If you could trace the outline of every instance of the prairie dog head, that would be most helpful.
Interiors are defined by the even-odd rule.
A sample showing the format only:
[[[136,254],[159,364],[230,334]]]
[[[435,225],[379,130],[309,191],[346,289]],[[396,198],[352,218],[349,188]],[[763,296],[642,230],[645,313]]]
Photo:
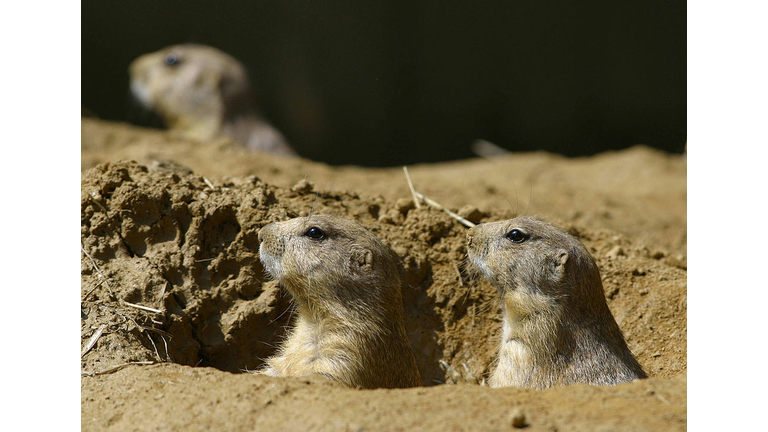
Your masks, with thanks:
[[[332,215],[320,214],[265,225],[259,232],[260,248],[260,259],[267,271],[285,287],[299,302],[318,306],[324,304],[342,305],[346,308],[367,312],[398,306],[402,308],[400,297],[401,271],[396,255],[369,231],[353,220]]]
[[[468,254],[471,262],[498,290],[508,307],[522,314],[531,314],[566,304],[588,305],[594,302],[596,296],[604,296],[598,268],[586,248],[574,237],[555,225],[535,217],[519,217],[509,220],[478,225],[468,231]]]
[[[158,113],[169,128],[179,130],[199,139],[210,139],[215,137],[226,117],[235,111],[251,107],[251,90],[245,69],[236,59],[217,49],[202,45],[187,44],[170,46],[155,52],[143,55],[134,60],[129,66],[130,84],[132,93],[142,104]]]
[[[503,300],[502,338],[496,366],[490,377],[491,387],[510,386],[541,389],[564,384],[586,383],[594,385],[614,385],[647,376],[630,351],[606,303],[598,268],[588,250],[574,237],[555,225],[534,217],[519,217],[506,221],[477,225],[468,232],[468,255],[473,264],[496,286]]]

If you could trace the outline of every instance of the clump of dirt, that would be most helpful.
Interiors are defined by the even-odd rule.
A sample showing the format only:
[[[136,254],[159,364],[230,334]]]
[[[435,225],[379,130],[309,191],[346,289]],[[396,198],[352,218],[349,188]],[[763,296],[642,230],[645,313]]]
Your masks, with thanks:
[[[265,397],[264,407],[228,419],[238,424],[212,422],[215,427],[248,427],[267,412],[284,416],[285,424],[329,430],[350,427],[354,422],[335,423],[331,414],[307,413],[305,424],[285,414],[314,399],[343,413],[345,404],[392,406],[399,414],[369,416],[358,427],[387,428],[395,415],[405,427],[430,425],[472,428],[467,422],[418,423],[418,409],[407,410],[408,404],[422,404],[435,412],[463,401],[471,406],[478,397],[501,411],[510,406],[492,402],[494,395],[505,395],[498,401],[527,401],[537,417],[533,424],[548,428],[582,424],[584,429],[620,424],[620,420],[643,418],[647,427],[685,428],[685,376],[687,369],[685,226],[685,169],[677,158],[636,149],[574,161],[540,154],[520,155],[499,164],[538,165],[538,206],[547,209],[539,214],[579,237],[599,263],[607,301],[633,352],[652,379],[610,389],[570,386],[535,393],[505,388],[501,394],[480,385],[487,376],[496,351],[501,322],[496,289],[473,273],[466,263],[466,228],[442,211],[426,206],[416,208],[399,169],[373,170],[352,167],[332,168],[307,161],[255,156],[216,146],[179,141],[158,132],[120,126],[84,119],[83,150],[84,171],[81,184],[82,283],[81,288],[83,403],[84,429],[130,424],[119,419],[129,411],[124,404],[110,405],[109,398],[136,397],[154,390],[133,392],[139,380],[174,376],[176,398],[152,400],[158,416],[141,420],[148,429],[162,423],[162,411],[191,408],[195,419],[208,419],[215,410],[201,409],[223,399],[239,407],[229,388],[283,395],[297,390],[302,397],[280,397],[279,407],[270,408],[276,396]],[[407,271],[403,297],[407,330],[427,389],[380,391],[348,390],[335,385],[303,384],[295,380],[278,380],[239,373],[258,369],[284,337],[293,313],[290,296],[269,280],[258,258],[258,230],[268,223],[314,213],[333,213],[357,219],[397,253]],[[527,209],[502,203],[495,189],[458,192],[461,182],[483,183],[490,174],[478,161],[415,167],[410,173],[428,196],[447,190],[454,196],[437,196],[443,204],[478,223],[506,219]],[[608,399],[621,413],[602,412],[599,422],[580,412],[582,396]],[[648,182],[666,181],[668,190],[634,184],[617,173],[629,159],[640,164],[630,170],[655,174],[642,177]],[[208,178],[185,165],[190,154],[209,157]],[[304,178],[306,171],[336,184],[359,185],[342,189],[326,188]],[[143,163],[118,161],[129,148],[138,149]],[[143,366],[152,363],[183,365],[196,372]],[[461,414],[484,423],[482,406]],[[215,175],[221,166],[238,167],[232,176]],[[198,401],[179,396],[197,393]],[[199,384],[207,390],[201,393],[191,390]],[[238,378],[259,384],[253,389]],[[158,139],[166,140],[167,147],[158,146]]]

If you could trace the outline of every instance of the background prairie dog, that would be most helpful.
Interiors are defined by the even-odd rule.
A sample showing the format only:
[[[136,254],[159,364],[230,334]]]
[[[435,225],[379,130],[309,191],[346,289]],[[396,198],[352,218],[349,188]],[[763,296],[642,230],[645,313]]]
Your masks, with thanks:
[[[281,133],[258,115],[245,69],[236,59],[215,48],[202,45],[186,44],[167,47],[155,52],[143,55],[134,60],[129,67],[131,93],[146,107],[157,112],[169,129],[178,131],[187,137],[204,141],[226,136],[240,142],[251,150],[268,152],[286,156],[296,156],[295,152],[287,143]]]
[[[559,385],[582,383],[597,385],[614,385],[647,376],[628,348],[620,330],[607,305],[598,268],[592,256],[578,240],[555,225],[534,217],[520,217],[510,220],[478,225],[468,231],[468,255],[474,266],[496,286],[503,301],[503,334],[496,364],[489,381],[492,387],[510,386],[541,389]]]
[[[269,359],[263,373],[273,376],[297,376],[320,374],[352,387],[367,388],[395,388],[420,386],[421,379],[404,326],[401,286],[402,272],[397,256],[370,232],[353,220],[330,215],[313,215],[267,225],[259,231],[260,259],[267,271],[287,289],[296,301],[298,314],[293,332],[280,348],[278,355]]]

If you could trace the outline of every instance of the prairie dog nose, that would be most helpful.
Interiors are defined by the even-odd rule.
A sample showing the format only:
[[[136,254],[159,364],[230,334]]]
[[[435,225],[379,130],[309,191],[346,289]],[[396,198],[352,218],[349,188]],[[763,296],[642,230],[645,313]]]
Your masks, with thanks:
[[[264,241],[264,237],[267,231],[271,228],[274,223],[271,223],[266,225],[260,229],[257,236],[258,238],[259,243],[261,243]]]

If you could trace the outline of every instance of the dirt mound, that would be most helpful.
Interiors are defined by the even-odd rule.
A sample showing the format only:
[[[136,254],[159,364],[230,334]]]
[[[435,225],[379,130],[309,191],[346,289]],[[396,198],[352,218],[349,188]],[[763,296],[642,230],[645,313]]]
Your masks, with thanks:
[[[512,430],[515,420],[528,431],[663,431],[686,431],[686,378],[682,377],[668,379],[654,378],[614,387],[595,387],[581,385],[538,391],[509,388],[492,389],[475,385],[448,385],[396,390],[352,390],[320,377],[292,378],[273,378],[256,375],[235,375],[208,368],[193,368],[167,364],[122,369],[112,374],[85,379],[82,390],[82,430],[220,430],[339,431],[489,431]]]
[[[415,209],[400,169],[372,170],[350,167],[334,168],[305,161],[256,156],[226,149],[228,144],[204,145],[180,141],[161,133],[83,119],[83,168],[81,204],[82,265],[83,429],[100,429],[110,425],[122,430],[132,423],[110,418],[134,412],[125,405],[110,405],[103,396],[117,398],[143,380],[172,380],[186,392],[200,385],[206,392],[193,391],[197,399],[160,398],[153,409],[180,409],[187,404],[235,403],[230,387],[243,397],[260,397],[265,388],[280,388],[283,395],[307,385],[300,380],[272,380],[238,372],[259,368],[282,338],[293,314],[289,297],[266,277],[258,258],[258,229],[267,223],[324,211],[356,218],[398,253],[405,266],[408,286],[403,290],[407,329],[426,387],[444,383],[479,384],[488,374],[501,324],[495,289],[466,269],[465,228],[440,210],[424,206]],[[539,153],[493,163],[539,165],[536,192],[542,215],[566,228],[584,242],[599,264],[609,305],[639,362],[653,379],[608,389],[576,385],[537,393],[505,388],[501,392],[475,385],[443,386],[426,389],[363,392],[312,382],[311,390],[301,390],[267,410],[287,424],[353,427],[353,421],[329,413],[324,424],[319,413],[290,420],[290,412],[312,397],[339,412],[352,409],[342,401],[357,399],[376,406],[378,416],[366,417],[357,426],[376,429],[393,428],[392,417],[403,417],[402,427],[418,427],[421,414],[412,404],[422,404],[449,417],[450,400],[466,400],[476,411],[458,410],[469,418],[481,419],[484,407],[475,403],[501,394],[506,402],[518,400],[537,405],[535,426],[558,427],[580,424],[579,428],[609,427],[632,417],[650,419],[640,408],[651,403],[659,417],[664,429],[685,428],[686,349],[685,170],[678,158],[634,148],[626,152],[573,161]],[[425,194],[459,190],[459,182],[485,182],[488,161],[469,162],[417,167],[410,172]],[[510,218],[516,209],[500,202],[498,191],[479,188],[471,199],[441,196],[439,201],[460,212],[480,222]],[[579,411],[583,398],[603,398],[623,411],[611,418],[606,412],[587,422]],[[212,423],[218,427],[250,429],[256,418],[264,420],[265,410],[238,415],[244,423]],[[636,184],[618,168],[631,162],[637,165],[624,171],[665,174],[643,176],[651,185]],[[197,367],[176,369],[137,366],[152,363],[168,363]],[[209,171],[202,177],[189,161],[202,164],[207,151]],[[628,221],[623,231],[612,229],[617,213]],[[668,189],[653,188],[659,177],[673,178]],[[128,150],[142,162],[115,162]],[[472,428],[467,422],[426,423],[430,425]],[[652,386],[668,389],[663,397],[647,397]],[[229,176],[215,174],[222,166],[239,167]],[[594,172],[613,173],[615,182],[609,184]],[[173,429],[145,419],[144,427]],[[549,400],[558,400],[556,409],[542,409]],[[617,400],[640,398],[638,407]],[[387,416],[383,406],[401,411]],[[301,179],[310,172],[316,183]],[[336,188],[317,187],[323,180]],[[168,147],[158,147],[156,140],[165,140]],[[642,236],[643,227],[656,232]],[[254,172],[245,173],[248,160]],[[206,418],[217,410],[198,414]],[[359,187],[337,188],[357,183]]]
[[[497,327],[490,315],[476,317],[478,308],[490,307],[494,297],[491,289],[463,281],[464,230],[444,213],[430,208],[414,209],[410,200],[389,206],[381,199],[363,199],[354,194],[314,192],[311,183],[301,182],[291,189],[270,186],[254,177],[214,185],[193,174],[152,171],[133,162],[98,165],[83,178],[82,225],[85,252],[96,262],[83,264],[83,297],[92,291],[83,304],[86,328],[96,328],[108,321],[108,334],[123,331],[128,342],[137,338],[143,343],[142,360],[170,361],[191,366],[202,365],[233,372],[260,368],[263,359],[272,354],[291,313],[289,301],[272,282],[265,281],[263,268],[258,259],[258,229],[268,223],[320,211],[354,216],[390,245],[403,260],[406,271],[405,305],[412,344],[420,350],[420,366],[426,384],[446,381],[438,360],[451,359],[469,350],[454,338],[467,329],[450,327],[472,314],[471,325],[477,325],[483,334]],[[134,344],[126,343],[122,355],[112,344],[102,343],[83,358],[83,370],[97,371],[89,359],[105,360],[100,350],[109,349],[111,355],[123,362],[138,358]],[[469,362],[477,376],[485,371],[493,347],[483,359]],[[152,312],[131,305],[138,305],[162,311]],[[458,290],[462,283],[473,289]],[[460,357],[468,362],[469,354]]]
[[[541,152],[512,154],[491,159],[475,159],[436,164],[423,164],[409,167],[410,174],[418,191],[446,206],[458,209],[468,205],[485,211],[494,210],[507,217],[517,214],[536,214],[551,220],[577,222],[594,230],[604,229],[625,235],[679,263],[686,264],[687,184],[685,156],[667,154],[641,145],[626,150],[582,158],[569,158]],[[210,143],[190,142],[171,133],[92,119],[82,119],[82,151],[81,168],[84,172],[103,162],[133,160],[145,165],[162,164],[170,160],[212,180],[255,175],[271,185],[289,187],[306,178],[321,190],[342,192],[352,191],[365,196],[380,196],[391,202],[411,196],[402,168],[364,168],[352,166],[334,167],[301,159],[289,159],[244,151],[235,143],[226,140]]]

